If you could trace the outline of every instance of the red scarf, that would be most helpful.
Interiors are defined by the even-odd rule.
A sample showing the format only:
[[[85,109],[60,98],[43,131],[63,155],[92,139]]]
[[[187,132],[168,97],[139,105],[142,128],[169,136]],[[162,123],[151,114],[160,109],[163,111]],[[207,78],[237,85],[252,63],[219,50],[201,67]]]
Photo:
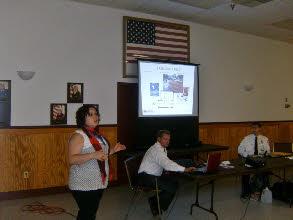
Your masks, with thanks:
[[[102,136],[99,133],[99,128],[97,127],[95,128],[82,128],[82,129],[88,137],[92,145],[96,151],[98,151],[102,150],[102,148],[98,140],[98,136],[101,140],[104,140]],[[105,184],[106,178],[107,176],[105,168],[105,161],[103,161],[97,160],[99,167],[101,175],[103,185]]]

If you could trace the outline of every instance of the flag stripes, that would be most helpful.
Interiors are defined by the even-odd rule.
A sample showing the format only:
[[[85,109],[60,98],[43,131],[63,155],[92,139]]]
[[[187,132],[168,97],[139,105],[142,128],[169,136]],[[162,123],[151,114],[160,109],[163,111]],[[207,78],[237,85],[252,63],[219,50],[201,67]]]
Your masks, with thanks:
[[[135,63],[137,58],[153,59],[170,60],[185,62],[189,62],[189,27],[182,25],[175,25],[171,23],[162,23],[154,21],[147,21],[135,19],[128,18],[126,25],[126,29],[127,37],[125,51],[126,62]]]

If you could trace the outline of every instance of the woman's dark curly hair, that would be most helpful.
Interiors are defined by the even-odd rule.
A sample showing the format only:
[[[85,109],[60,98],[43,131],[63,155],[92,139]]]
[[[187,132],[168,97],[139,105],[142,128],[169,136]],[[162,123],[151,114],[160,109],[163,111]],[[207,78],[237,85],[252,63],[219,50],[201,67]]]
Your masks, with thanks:
[[[82,106],[77,110],[76,115],[76,123],[78,128],[81,128],[85,126],[85,121],[87,115],[88,117],[89,113],[89,109],[92,108],[96,109],[98,116],[100,116],[100,114],[96,106],[95,105],[87,104]]]

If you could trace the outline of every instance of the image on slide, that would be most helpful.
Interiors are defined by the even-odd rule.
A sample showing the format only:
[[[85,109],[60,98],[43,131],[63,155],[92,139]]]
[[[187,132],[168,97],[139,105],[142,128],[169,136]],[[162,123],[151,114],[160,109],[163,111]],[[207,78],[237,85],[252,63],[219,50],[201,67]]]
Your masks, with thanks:
[[[174,75],[163,74],[163,91],[169,91],[175,93],[183,93],[183,75],[179,75],[173,74]]]

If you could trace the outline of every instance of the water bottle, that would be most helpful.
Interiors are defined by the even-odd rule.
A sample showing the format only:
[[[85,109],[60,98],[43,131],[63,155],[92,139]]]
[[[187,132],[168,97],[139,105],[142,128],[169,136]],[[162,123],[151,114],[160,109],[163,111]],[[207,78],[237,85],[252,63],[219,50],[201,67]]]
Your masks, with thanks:
[[[269,190],[267,186],[262,192],[261,197],[261,202],[263,203],[268,203],[266,204],[271,203],[272,203],[272,193],[270,189]]]

